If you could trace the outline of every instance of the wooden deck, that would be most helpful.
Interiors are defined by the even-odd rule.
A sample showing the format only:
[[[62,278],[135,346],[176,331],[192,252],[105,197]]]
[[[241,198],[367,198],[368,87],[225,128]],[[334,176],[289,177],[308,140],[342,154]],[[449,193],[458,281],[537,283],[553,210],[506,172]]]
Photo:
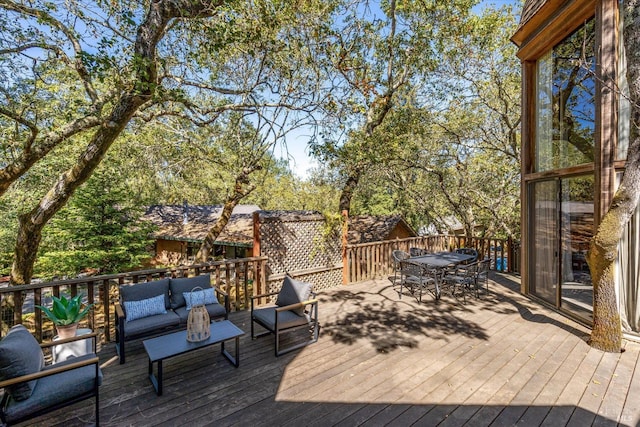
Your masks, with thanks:
[[[319,305],[322,328],[319,343],[275,359],[271,336],[251,341],[247,313],[234,313],[231,319],[247,333],[241,341],[241,366],[236,369],[220,355],[218,345],[165,361],[164,396],[156,396],[147,377],[147,360],[140,341],[130,344],[126,365],[118,365],[113,344],[104,345],[99,355],[105,379],[101,388],[101,424],[105,426],[280,425],[353,426],[357,425],[522,426],[636,426],[640,421],[640,344],[627,342],[624,354],[607,354],[591,349],[586,343],[587,329],[518,294],[519,285],[513,278],[496,274],[488,295],[478,300],[471,296],[464,305],[447,295],[438,304],[428,295],[420,305],[408,294],[399,299],[387,281],[368,282],[321,292]],[[38,420],[40,425],[90,425],[93,403],[86,401]]]

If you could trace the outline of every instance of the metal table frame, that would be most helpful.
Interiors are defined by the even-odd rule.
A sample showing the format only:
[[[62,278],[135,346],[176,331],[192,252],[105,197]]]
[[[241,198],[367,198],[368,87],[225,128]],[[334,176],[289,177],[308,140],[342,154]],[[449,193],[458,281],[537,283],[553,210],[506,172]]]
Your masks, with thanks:
[[[212,322],[210,327],[211,335],[208,339],[200,342],[190,342],[186,340],[186,330],[176,332],[142,341],[148,356],[148,372],[149,378],[158,396],[162,395],[163,391],[163,373],[162,364],[164,360],[202,348],[221,343],[221,353],[235,368],[239,367],[239,339],[245,333],[230,321],[226,320],[218,322]],[[225,341],[235,339],[235,357],[228,352],[225,348]],[[157,363],[157,377],[154,373],[153,364]]]
[[[469,261],[475,258],[475,256],[471,255],[453,252],[440,252],[407,258],[404,262],[409,262],[423,267],[423,269],[429,269],[429,268],[441,270],[445,268],[457,265],[464,262]],[[441,294],[440,281],[440,274],[435,274],[436,300],[440,298]]]

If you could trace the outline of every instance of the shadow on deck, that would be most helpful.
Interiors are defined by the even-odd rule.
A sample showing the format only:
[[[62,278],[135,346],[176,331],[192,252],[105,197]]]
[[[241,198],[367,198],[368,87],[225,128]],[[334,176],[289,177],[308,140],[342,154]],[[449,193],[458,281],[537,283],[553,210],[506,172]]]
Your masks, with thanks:
[[[399,298],[387,281],[373,281],[320,292],[320,342],[276,359],[271,336],[251,341],[248,313],[233,313],[231,320],[247,333],[241,340],[240,367],[236,369],[221,356],[217,345],[166,361],[164,367],[164,395],[157,397],[147,377],[147,360],[140,340],[128,345],[127,363],[119,366],[113,344],[104,345],[99,355],[105,379],[101,388],[101,424],[106,426],[179,425],[398,425],[487,426],[528,425],[614,425],[635,426],[640,420],[640,370],[638,364],[640,345],[628,342],[624,354],[607,354],[592,349],[584,342],[589,330],[519,295],[517,279],[496,273],[488,295],[467,298],[466,305],[448,295],[437,303],[427,295],[420,304],[408,293]],[[92,424],[92,406],[89,400],[35,420],[34,424],[67,426]]]

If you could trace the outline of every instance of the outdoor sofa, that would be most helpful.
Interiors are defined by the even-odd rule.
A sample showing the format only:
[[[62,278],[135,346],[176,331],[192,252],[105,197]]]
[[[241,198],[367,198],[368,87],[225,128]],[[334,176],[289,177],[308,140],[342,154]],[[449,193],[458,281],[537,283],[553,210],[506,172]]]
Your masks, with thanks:
[[[190,306],[189,295],[194,290],[193,305],[204,303],[211,320],[228,319],[229,305],[228,294],[217,287],[212,287],[210,275],[206,274],[187,278],[165,278],[148,282],[119,286],[119,300],[115,305],[117,319],[116,328],[116,350],[119,356],[121,364],[125,363],[125,341],[161,334],[172,329],[186,328]],[[220,303],[220,296],[224,302]]]

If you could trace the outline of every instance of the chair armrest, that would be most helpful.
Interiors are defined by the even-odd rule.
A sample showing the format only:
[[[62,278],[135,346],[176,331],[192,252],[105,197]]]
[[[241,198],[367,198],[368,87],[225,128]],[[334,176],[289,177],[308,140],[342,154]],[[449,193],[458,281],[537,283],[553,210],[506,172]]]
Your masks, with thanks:
[[[249,297],[253,300],[260,298],[262,298],[279,294],[279,291],[275,291],[275,292],[266,293],[258,295],[252,296]]]
[[[99,363],[99,357],[95,357],[77,362],[70,363],[63,366],[56,367],[53,364],[54,367],[31,374],[13,378],[0,382],[0,388],[4,388],[11,385],[24,382],[30,381],[41,378],[68,371],[82,367]]]
[[[43,343],[40,344],[41,348],[46,348],[57,345],[81,340],[91,338],[97,338],[98,333],[94,332],[91,332],[91,333],[73,337],[61,339],[54,341]]]
[[[276,295],[280,292],[276,291],[272,292],[253,296],[250,296],[250,310],[253,314],[255,303],[255,301],[259,299],[268,297]]]
[[[308,305],[316,304],[318,303],[318,299],[310,299],[312,300],[307,300],[302,302],[276,308],[276,312],[288,311],[291,310],[304,307]]]

